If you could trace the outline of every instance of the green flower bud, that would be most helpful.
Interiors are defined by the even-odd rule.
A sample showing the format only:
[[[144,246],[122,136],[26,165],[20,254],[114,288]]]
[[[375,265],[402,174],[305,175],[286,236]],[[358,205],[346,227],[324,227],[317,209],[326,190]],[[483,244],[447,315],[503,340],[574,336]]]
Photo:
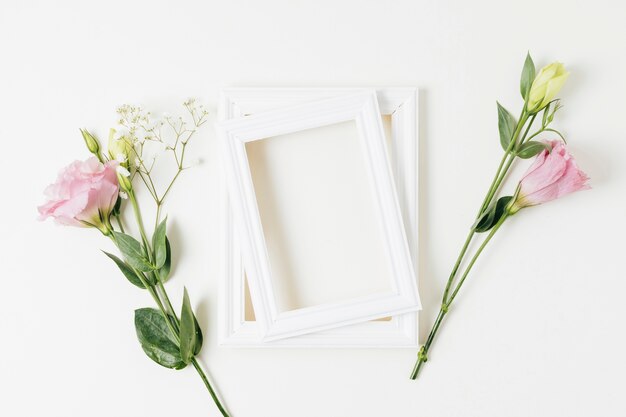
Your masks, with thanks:
[[[531,87],[528,98],[527,109],[532,113],[536,113],[548,105],[556,96],[564,84],[569,75],[562,63],[555,62],[541,69],[539,73],[535,78]]]
[[[91,134],[85,129],[80,129],[82,135],[86,145],[89,151],[93,154],[98,157],[98,159],[102,161],[100,153],[100,146],[98,140]]]
[[[117,167],[116,172],[119,185],[122,190],[127,193],[132,193],[132,183],[130,177],[130,172],[121,165]]]
[[[130,158],[133,152],[133,147],[130,141],[127,137],[115,138],[116,129],[110,129],[109,139],[108,144],[108,151],[110,159],[115,159],[119,161],[123,166],[129,167],[131,163]]]

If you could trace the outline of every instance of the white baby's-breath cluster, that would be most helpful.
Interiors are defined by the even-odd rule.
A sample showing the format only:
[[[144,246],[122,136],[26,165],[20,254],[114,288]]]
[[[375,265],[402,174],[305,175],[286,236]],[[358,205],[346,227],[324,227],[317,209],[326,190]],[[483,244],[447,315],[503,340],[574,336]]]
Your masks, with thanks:
[[[114,138],[127,144],[129,151],[128,157],[123,159],[132,170],[132,177],[139,176],[154,200],[159,210],[174,183],[182,171],[191,166],[196,165],[196,161],[190,164],[185,164],[185,155],[186,147],[200,126],[206,123],[208,114],[203,105],[198,105],[194,99],[189,99],[182,104],[187,113],[183,116],[174,116],[164,113],[159,117],[154,117],[151,112],[143,110],[141,106],[123,105],[117,109],[118,125],[115,129]],[[176,167],[176,172],[167,186],[159,191],[151,175],[158,159],[171,154]]]

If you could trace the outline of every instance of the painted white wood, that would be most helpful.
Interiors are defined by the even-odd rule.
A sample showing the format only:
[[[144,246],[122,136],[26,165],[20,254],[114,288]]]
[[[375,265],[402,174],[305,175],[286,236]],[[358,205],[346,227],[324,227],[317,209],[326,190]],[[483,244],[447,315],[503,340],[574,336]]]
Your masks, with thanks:
[[[415,347],[417,343],[417,312],[395,315],[390,321],[369,321],[272,341],[263,341],[260,321],[245,321],[245,275],[234,231],[232,211],[227,193],[224,186],[222,213],[222,257],[220,303],[220,320],[219,341],[221,345],[266,347],[277,346],[306,347]],[[392,135],[390,154],[397,190],[398,205],[402,214],[411,261],[416,265],[417,243],[417,163],[416,116],[417,90],[413,88],[389,88],[377,90],[377,101],[382,115],[391,115]],[[298,104],[340,96],[344,105],[355,100],[346,96],[363,97],[364,89],[228,89],[223,91],[220,101],[220,120],[224,121],[277,108],[285,108]],[[261,287],[262,305],[270,313],[265,315],[265,320],[290,320],[283,328],[279,326],[275,331],[296,334],[302,331],[302,326],[308,330],[312,328],[311,315],[317,315],[313,325],[319,327],[321,322],[336,324],[337,305],[295,310],[289,313],[277,314],[268,279],[265,287]],[[380,308],[381,297],[360,299],[341,306],[346,313],[342,317],[344,323],[363,312],[363,303],[369,308]],[[254,134],[247,130],[239,141],[276,135],[283,131],[274,126],[273,133]],[[395,314],[393,309],[371,317],[381,317]],[[317,110],[328,111],[326,102],[321,106],[316,103]],[[264,120],[275,124],[278,113],[274,113],[274,119]],[[244,153],[240,144],[238,152],[241,161]],[[333,120],[339,121],[338,112],[333,112]],[[319,118],[307,122],[321,123]],[[416,281],[414,272],[411,272],[412,282]],[[255,315],[259,316],[255,302]],[[381,301],[389,303],[388,297]],[[253,284],[249,282],[251,294]],[[309,113],[315,110],[308,108]]]
[[[293,106],[277,110],[258,113],[247,117],[219,122],[216,126],[224,161],[224,170],[238,234],[252,300],[259,328],[264,340],[275,340],[417,310],[421,307],[391,169],[388,162],[385,138],[375,90],[365,90],[358,93]],[[345,302],[328,303],[279,313],[272,281],[272,273],[245,147],[245,143],[266,138],[334,124],[351,120],[355,121],[359,132],[360,150],[364,158],[367,176],[374,199],[374,209],[382,237],[382,243],[391,272],[391,290],[367,296],[356,297]]]

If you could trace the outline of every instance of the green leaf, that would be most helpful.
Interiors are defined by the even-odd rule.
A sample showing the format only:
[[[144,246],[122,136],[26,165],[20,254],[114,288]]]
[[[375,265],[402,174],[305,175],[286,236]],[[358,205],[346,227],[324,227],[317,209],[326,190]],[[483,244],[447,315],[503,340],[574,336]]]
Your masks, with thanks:
[[[135,272],[123,261],[116,256],[110,253],[103,251],[103,253],[113,260],[130,283],[140,288],[145,289],[145,287]]]
[[[482,233],[487,231],[494,227],[498,222],[501,218],[505,211],[506,207],[512,198],[512,196],[504,196],[497,200],[496,204],[491,206],[481,217],[478,221],[474,229],[477,233]]]
[[[162,282],[166,282],[169,278],[170,273],[171,269],[171,248],[170,243],[168,238],[166,237],[165,241],[166,247],[166,259],[163,265],[159,270],[159,277],[161,281]]]
[[[529,53],[528,53],[525,60],[521,76],[520,87],[520,91],[523,99],[526,100],[527,96],[530,91],[532,84],[535,78],[535,72],[536,72],[534,63]]]
[[[155,257],[155,265],[156,269],[161,268],[164,264],[166,260],[167,251],[166,244],[166,227],[167,217],[157,226],[152,239],[152,243]]]
[[[144,272],[153,270],[154,268],[144,254],[141,244],[131,236],[117,231],[113,231],[113,235],[116,243],[129,265],[134,268]]]
[[[196,351],[199,351],[198,340],[199,327],[193,312],[187,291],[185,287],[181,314],[180,329],[180,354],[183,361],[188,364],[194,356]]]
[[[535,156],[544,150],[550,151],[551,149],[550,145],[542,142],[534,141],[529,141],[524,143],[517,152],[517,156],[523,159],[528,159]]]
[[[194,316],[194,320],[196,332],[196,341],[194,351],[194,356],[199,354],[201,350],[203,343],[203,335],[199,324],[197,320]]]
[[[146,355],[159,364],[167,368],[174,369],[183,369],[186,365],[180,355],[180,349],[163,316],[160,311],[152,308],[142,308],[135,311],[135,326],[138,339]]]
[[[542,127],[544,127],[544,128],[549,124],[548,117],[550,112],[550,108],[552,103],[551,102],[547,104],[543,111],[542,123]]]
[[[553,122],[556,112],[560,110],[564,106],[560,103],[560,99],[555,99],[548,103],[544,109],[542,121],[542,125],[544,129]]]
[[[550,124],[554,120],[555,114],[555,113],[563,107],[561,104],[559,99],[556,99],[549,103],[549,105],[553,103],[555,103],[553,111],[548,115],[546,125]]]
[[[497,102],[498,114],[498,125],[500,137],[500,141],[503,149],[507,151],[510,143],[512,139],[514,133],[517,126],[517,122],[515,118],[511,113],[498,103]]]
[[[487,230],[493,223],[493,219],[495,215],[495,205],[490,205],[481,215],[477,220],[473,226],[473,228],[477,233],[481,233]]]

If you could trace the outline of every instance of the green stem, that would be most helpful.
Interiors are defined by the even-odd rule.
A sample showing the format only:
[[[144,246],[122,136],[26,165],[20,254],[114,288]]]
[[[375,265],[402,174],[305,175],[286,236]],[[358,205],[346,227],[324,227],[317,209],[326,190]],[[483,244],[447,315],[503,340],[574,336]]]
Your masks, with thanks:
[[[204,383],[208,391],[215,403],[221,413],[223,417],[229,417],[229,415],[220,401],[212,387],[204,371],[198,362],[195,357],[190,361],[200,376]]]
[[[154,230],[156,230],[160,221],[160,218],[162,205],[161,203],[157,203],[156,205],[156,209],[154,226]]]
[[[509,215],[505,212],[484,240],[472,258],[457,285],[450,298],[448,302],[448,306],[453,302],[468,275],[476,261],[486,246],[504,222],[508,217]]]
[[[132,268],[134,272],[142,284],[148,291],[151,296],[157,305],[160,311],[163,316],[165,321],[173,336],[179,341],[179,337],[178,332],[172,325],[171,321],[168,317],[168,314],[161,300],[154,287],[150,284],[148,280],[142,272],[134,268]],[[109,236],[117,247],[117,242],[115,239],[114,235]]]
[[[458,293],[466,278],[469,272],[486,245],[491,239],[508,215],[506,213],[492,229],[479,248],[473,257],[450,297],[448,298],[453,282],[475,232],[474,228],[471,229],[462,248],[450,275],[447,282],[442,299],[442,306],[425,344],[423,345],[418,354],[418,359],[411,374],[411,379],[416,379],[421,368],[427,360],[426,356],[441,324],[441,322],[446,314],[450,305]],[[487,208],[488,208],[506,176],[516,156],[513,151],[518,145],[518,138],[527,121],[529,122],[520,140],[520,144],[524,142],[536,117],[536,113],[531,115],[527,113],[525,106],[521,113],[518,123],[507,148],[499,164],[494,177],[477,215],[478,219]]]
[[[524,125],[529,117],[523,110],[509,145],[500,162],[493,180],[484,199],[477,217],[478,218],[490,204],[495,194],[506,176],[515,157],[511,152]],[[463,246],[447,282],[442,301],[445,305],[448,294],[462,260],[475,233],[474,229],[472,228]],[[535,119],[536,113],[530,119],[530,121],[521,139],[523,143]]]
[[[154,287],[149,284],[148,281],[142,272],[133,268],[133,270],[141,282],[147,290],[157,305],[169,329],[176,341],[180,344],[180,339],[179,330],[174,328],[167,311]],[[191,362],[194,367],[203,381],[211,397],[219,410],[224,417],[229,417],[229,415],[220,401],[212,387],[203,369],[194,356],[191,361]],[[173,311],[168,295],[158,277],[157,276],[157,281],[170,309]],[[175,314],[173,315],[177,328],[179,325],[179,321]],[[110,235],[110,236],[113,241],[117,246],[114,236]]]
[[[140,209],[133,189],[128,192],[129,198],[133,207],[133,211],[135,216],[142,239],[146,249],[146,251],[151,257],[151,248],[146,234]]]
[[[522,136],[520,141],[520,145],[524,143],[524,141],[528,134],[533,124],[535,119],[537,116],[537,114],[533,114],[530,118],[530,120],[523,135]]]
[[[482,210],[486,209],[499,189],[509,170],[516,157],[514,153],[507,151],[503,157],[499,169],[500,172],[496,175],[496,178],[491,187],[488,196],[485,200],[487,203]],[[523,144],[537,115],[533,114],[530,118],[530,120],[519,142],[519,145]],[[521,128],[529,116],[521,116],[519,127]],[[503,162],[507,160],[503,170],[502,168]],[[513,136],[517,139],[517,136]],[[514,141],[511,142],[513,145]]]
[[[427,354],[441,324],[441,323],[447,312],[447,308],[442,307],[440,310],[427,339],[426,343],[422,347],[416,363],[410,376],[410,379],[415,380],[417,377],[423,365],[427,360]]]
[[[508,216],[505,213],[491,230],[489,234],[482,243],[466,268],[458,284],[447,302],[444,300],[442,306],[425,343],[420,350],[418,354],[418,359],[415,364],[412,372],[410,376],[411,380],[415,380],[424,364],[428,360],[427,355],[444,318],[447,313],[450,306],[454,300],[476,261],[486,246],[503,223]]]
[[[157,271],[155,271],[157,285],[161,293],[162,297],[165,301],[166,306],[174,320],[175,326],[178,330],[180,327],[180,322],[177,316],[173,306],[165,288]]]
[[[180,344],[180,321],[176,314],[172,304],[157,269],[149,273],[154,275],[154,280],[150,279],[143,272],[133,269],[135,273],[143,285],[148,291],[157,305],[168,327],[178,344]],[[155,224],[155,231],[159,221],[162,203],[165,198],[183,169],[182,164],[186,142],[183,146],[180,163],[177,159],[178,170],[162,197],[159,199],[153,182],[149,172],[146,170],[148,182],[138,170],[140,176],[157,205]],[[151,246],[147,236],[141,212],[133,189],[131,188],[128,193],[133,209],[134,214],[144,246],[144,250],[150,261],[153,265],[155,256],[153,253]],[[190,361],[203,381],[209,393],[223,417],[229,417],[229,415],[220,401],[212,387],[204,371],[194,356]],[[123,227],[120,217],[116,216],[120,228],[123,233]],[[113,235],[111,235],[112,240],[117,244]],[[155,285],[151,285],[150,282],[155,282]]]
[[[503,167],[507,158],[514,159],[515,155],[512,152],[517,144],[517,139],[524,125],[529,117],[529,116],[524,108],[521,114],[515,130],[507,148],[501,160],[488,192],[481,206],[478,216],[480,216],[490,204],[500,184],[499,178],[505,176],[508,170],[509,164],[505,167],[503,172]],[[526,135],[537,114],[533,115],[531,120],[524,135]]]
[[[528,141],[532,140],[535,137],[542,133],[547,129],[543,128],[539,130],[533,134],[529,137],[528,136]]]
[[[115,215],[115,217],[121,232],[124,233],[125,233],[125,231],[121,217],[119,213]]]
[[[485,210],[488,206],[491,201],[491,198],[494,185],[497,181],[500,175],[502,169],[506,161],[507,157],[509,157],[509,151],[507,150],[502,157],[498,167],[495,175],[489,188],[487,193],[484,198],[476,218],[480,217]]]
[[[442,303],[445,304],[447,299],[448,294],[457,272],[460,265],[467,250],[472,239],[475,234],[474,228],[472,228],[469,233],[462,248],[447,282],[442,300]]]
[[[230,417],[217,396],[210,383],[204,371],[194,356],[191,362],[201,378],[214,402],[224,417]],[[179,336],[178,334],[180,326],[180,322],[174,311],[172,304],[160,278],[157,272],[157,284],[166,303],[167,307],[170,311],[170,313],[174,320],[174,324],[177,330],[174,330],[169,320],[166,320],[170,329],[175,336],[177,341],[180,342]],[[164,315],[166,309],[161,303],[160,307]]]
[[[183,170],[182,165],[182,159],[180,163],[179,162],[179,167],[177,172],[164,192],[162,196],[158,201],[158,204],[162,204],[165,199],[169,193],[177,179]]]
[[[131,201],[142,239],[144,243],[146,251],[151,261],[153,258],[152,251],[147,239],[140,209],[133,190],[130,190],[129,197]],[[151,273],[154,273],[156,284],[161,292],[162,297],[165,301],[167,308],[167,313],[169,313],[174,320],[176,330],[178,330],[180,323],[178,318],[167,293],[159,276],[159,272],[156,270]],[[169,318],[166,322],[170,323]]]

